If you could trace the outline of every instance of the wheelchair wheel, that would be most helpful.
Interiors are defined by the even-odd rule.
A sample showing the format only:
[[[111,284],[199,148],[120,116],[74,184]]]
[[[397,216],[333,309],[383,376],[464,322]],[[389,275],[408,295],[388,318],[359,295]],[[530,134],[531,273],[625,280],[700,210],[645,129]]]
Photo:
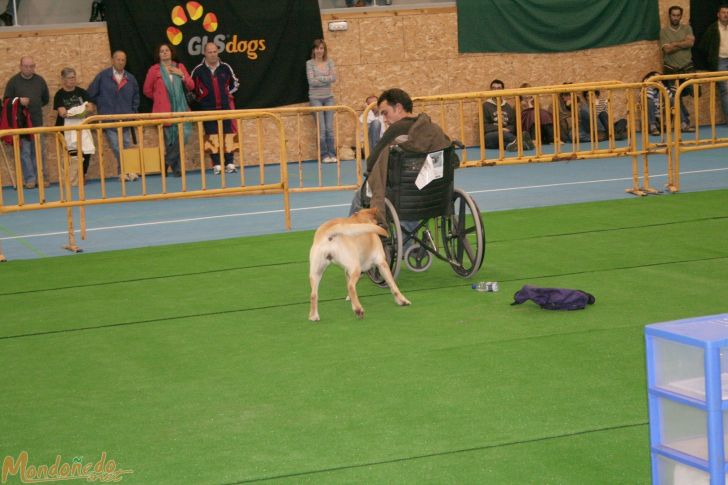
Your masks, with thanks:
[[[414,272],[424,272],[431,266],[434,258],[433,258],[428,250],[416,243],[414,243],[407,248],[404,253],[404,260],[407,268]]]
[[[399,218],[393,206],[389,200],[385,198],[387,228],[389,235],[382,240],[386,258],[393,277],[396,281],[400,270],[402,254],[402,232]],[[381,287],[387,287],[386,281],[380,274],[379,270],[375,267],[366,272],[374,284]]]
[[[467,278],[476,273],[481,267],[484,257],[486,240],[480,211],[473,199],[465,192],[455,187],[453,192],[452,209],[452,215],[441,217],[441,230],[442,240],[446,255],[454,271],[460,276]]]

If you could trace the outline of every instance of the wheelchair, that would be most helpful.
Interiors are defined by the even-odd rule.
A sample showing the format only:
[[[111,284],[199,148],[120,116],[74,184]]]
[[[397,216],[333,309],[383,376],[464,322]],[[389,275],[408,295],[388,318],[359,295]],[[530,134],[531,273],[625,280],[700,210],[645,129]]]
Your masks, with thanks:
[[[465,279],[478,272],[484,260],[486,240],[481,213],[475,201],[464,191],[454,187],[454,172],[460,162],[455,147],[463,147],[455,142],[443,152],[443,177],[430,182],[420,190],[415,183],[428,154],[406,152],[397,146],[391,148],[388,163],[385,199],[387,238],[383,238],[383,244],[390,269],[396,281],[403,262],[413,272],[425,272],[436,258],[449,263],[455,273]],[[387,287],[377,268],[368,271],[368,276],[378,286]],[[367,197],[362,197],[364,206],[368,205]]]

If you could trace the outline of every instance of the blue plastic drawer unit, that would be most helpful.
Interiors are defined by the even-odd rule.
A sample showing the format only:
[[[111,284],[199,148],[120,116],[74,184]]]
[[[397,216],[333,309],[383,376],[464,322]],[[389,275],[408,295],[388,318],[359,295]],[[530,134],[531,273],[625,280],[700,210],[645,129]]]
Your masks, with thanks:
[[[728,432],[728,314],[716,315],[649,325],[645,327],[652,472],[653,483],[657,485],[727,485],[728,481],[726,436]]]

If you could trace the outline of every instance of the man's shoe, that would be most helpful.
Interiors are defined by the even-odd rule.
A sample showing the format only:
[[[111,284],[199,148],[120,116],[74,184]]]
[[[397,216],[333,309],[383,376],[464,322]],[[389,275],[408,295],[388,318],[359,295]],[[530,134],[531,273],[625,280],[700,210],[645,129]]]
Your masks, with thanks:
[[[237,168],[234,164],[230,163],[231,164],[227,164],[225,170],[226,173],[235,173],[237,172]]]
[[[178,178],[182,176],[181,170],[177,169],[178,170],[174,170],[173,175]]]
[[[517,141],[518,140],[514,140],[508,144],[505,149],[506,151],[511,152],[515,152],[518,150]]]
[[[649,130],[649,134],[653,136],[657,136],[660,135],[660,130],[655,126],[651,126]]]
[[[221,173],[221,169],[220,165],[214,165],[213,168],[213,173],[214,175],[218,175]]]
[[[532,150],[536,147],[535,146],[533,142],[529,133],[524,131],[522,134],[523,138],[523,146],[524,150]]]
[[[684,132],[688,132],[690,133],[695,132],[695,128],[686,123],[683,123],[681,126],[682,131]]]
[[[36,187],[36,183],[34,182],[28,182],[30,183],[25,183],[24,186],[27,189],[35,189]]]

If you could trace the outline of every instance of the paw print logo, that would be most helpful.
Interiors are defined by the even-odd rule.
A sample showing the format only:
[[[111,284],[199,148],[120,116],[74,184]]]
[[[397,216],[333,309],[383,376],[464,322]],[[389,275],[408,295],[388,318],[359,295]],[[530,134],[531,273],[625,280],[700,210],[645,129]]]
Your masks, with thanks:
[[[175,6],[171,12],[171,17],[172,23],[176,26],[171,26],[167,28],[167,37],[172,45],[179,45],[183,39],[183,35],[178,27],[185,25],[189,21],[195,21],[199,19],[203,16],[204,10],[202,5],[195,1],[189,1],[185,4],[185,8],[179,5]],[[202,21],[203,28],[208,32],[215,32],[218,27],[218,20],[215,13],[207,12]]]

